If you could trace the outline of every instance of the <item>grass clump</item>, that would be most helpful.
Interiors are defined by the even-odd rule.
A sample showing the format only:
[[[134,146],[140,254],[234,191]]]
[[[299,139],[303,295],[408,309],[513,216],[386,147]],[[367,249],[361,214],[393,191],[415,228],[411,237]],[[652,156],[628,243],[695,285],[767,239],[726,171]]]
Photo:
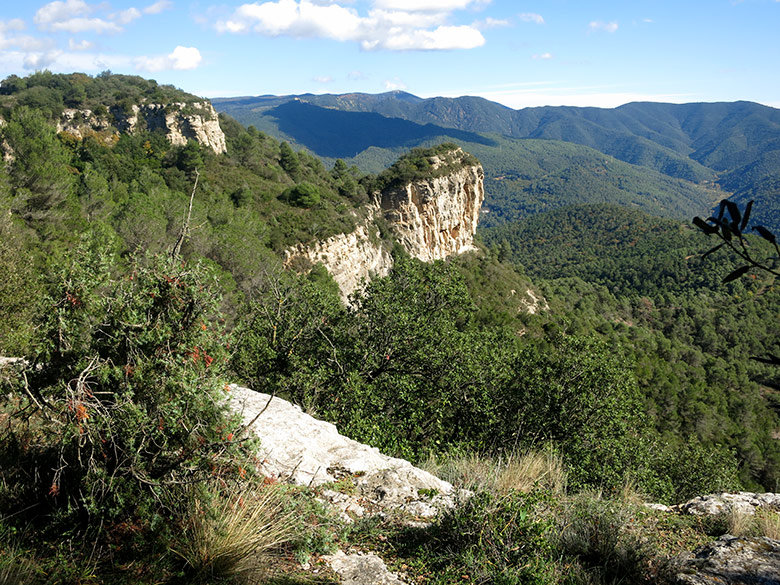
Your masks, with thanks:
[[[550,450],[538,451],[530,450],[523,452],[517,452],[501,457],[494,457],[471,454],[452,457],[439,461],[431,459],[424,463],[424,467],[430,472],[459,487],[475,491],[487,491],[499,494],[505,494],[512,491],[529,492],[535,489],[545,489],[554,494],[565,494],[567,482],[567,473],[561,457]]]
[[[206,583],[213,579],[229,578],[235,582],[246,583],[269,572],[269,554],[279,549],[281,545],[294,539],[296,523],[291,510],[286,510],[284,494],[273,485],[257,488],[247,488],[234,495],[222,489],[209,492],[210,500],[208,505],[198,500],[185,526],[183,545],[173,551],[185,561],[187,566],[186,572],[193,583]]]

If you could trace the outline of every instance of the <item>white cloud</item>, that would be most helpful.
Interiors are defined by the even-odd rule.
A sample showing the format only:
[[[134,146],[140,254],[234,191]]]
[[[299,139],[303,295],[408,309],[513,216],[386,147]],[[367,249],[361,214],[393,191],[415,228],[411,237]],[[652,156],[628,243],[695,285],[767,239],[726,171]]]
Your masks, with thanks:
[[[430,11],[447,12],[464,9],[471,4],[477,4],[481,2],[473,0],[375,0],[374,5],[378,8],[382,8],[392,10],[399,10],[409,12],[425,12]]]
[[[317,83],[323,84],[327,84],[333,82],[333,78],[330,76],[317,76],[312,79]]]
[[[389,91],[406,90],[407,88],[406,84],[397,77],[393,78],[395,79],[389,80],[385,80],[384,85],[386,90]]]
[[[143,13],[148,14],[158,14],[166,10],[171,8],[174,4],[169,0],[160,0],[152,4],[143,9]]]
[[[136,8],[132,7],[112,16],[112,20],[114,20],[122,25],[126,25],[141,17],[142,15],[141,11]]]
[[[512,24],[507,20],[501,19],[496,19],[488,17],[483,20],[474,22],[473,26],[478,29],[486,29],[503,27],[507,27]]]
[[[353,70],[347,75],[348,79],[353,80],[362,80],[367,79],[367,77],[365,73],[359,70]]]
[[[24,21],[20,19],[13,19],[8,21],[4,21],[0,20],[0,35],[8,31],[19,31],[24,30],[25,26]]]
[[[537,60],[548,60],[553,59],[553,55],[548,52],[544,52],[546,53],[532,55],[532,59]]]
[[[62,53],[61,51],[55,51],[57,50],[40,53],[29,53],[25,56],[23,66],[25,69],[32,70],[38,70],[47,68],[55,62]]]
[[[538,24],[545,24],[544,18],[540,14],[534,13],[522,13],[518,15],[519,19],[524,22],[528,22]]]
[[[593,32],[598,31],[604,31],[610,33],[615,33],[618,29],[618,23],[614,21],[610,22],[596,21],[591,21],[589,24],[589,30]]]
[[[230,18],[216,22],[218,32],[235,33],[253,32],[269,36],[285,35],[300,38],[323,38],[344,42],[348,41],[359,42],[364,50],[439,50],[472,48],[484,45],[485,39],[475,26],[448,26],[448,12],[427,11],[419,13],[420,7],[452,10],[454,6],[465,6],[473,0],[443,1],[426,0],[413,11],[403,10],[407,3],[401,0],[382,0],[376,3],[377,8],[370,11],[367,16],[361,16],[355,9],[334,3],[324,5],[308,0],[276,0],[242,5],[236,9]]]
[[[364,49],[369,50],[380,48],[391,50],[432,50],[471,49],[484,44],[484,38],[477,29],[467,26],[441,26],[433,30],[392,31],[380,46],[376,46],[374,41],[364,41],[362,45]]]
[[[99,4],[89,4],[83,0],[56,0],[41,7],[34,16],[33,20],[40,30],[51,32],[68,32],[74,34],[78,34],[90,32],[99,34],[118,33],[122,31],[124,26],[140,18],[145,14],[156,14],[173,5],[169,0],[161,0],[147,7],[142,11],[134,6],[118,12],[106,13],[111,7],[106,1]]]
[[[134,60],[136,69],[151,72],[155,72],[165,70],[191,70],[197,68],[202,61],[202,57],[198,49],[194,47],[189,47],[177,46],[171,54],[165,56],[139,57]]]
[[[94,47],[93,43],[86,40],[83,40],[79,42],[74,41],[73,39],[69,39],[69,49],[72,51],[86,51]]]
[[[86,17],[96,9],[82,0],[58,0],[47,4],[37,11],[34,17],[34,21],[41,30],[56,32],[61,31],[73,33],[94,32],[99,34],[120,32],[121,28],[115,23],[99,18]]]

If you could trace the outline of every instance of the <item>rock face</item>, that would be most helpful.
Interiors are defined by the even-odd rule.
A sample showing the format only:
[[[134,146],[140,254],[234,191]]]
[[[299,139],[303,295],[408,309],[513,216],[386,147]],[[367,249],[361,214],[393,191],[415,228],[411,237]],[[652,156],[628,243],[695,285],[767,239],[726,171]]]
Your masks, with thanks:
[[[348,234],[340,234],[311,245],[299,245],[286,251],[285,265],[288,266],[298,258],[304,258],[312,264],[323,263],[339,287],[343,301],[347,301],[348,295],[359,288],[361,281],[367,281],[374,277],[387,275],[393,264],[392,258],[386,247],[382,245],[379,234],[370,222],[357,227],[355,231]]]
[[[227,152],[225,137],[218,122],[218,115],[209,101],[195,103],[149,104],[133,105],[129,113],[119,107],[112,108],[108,116],[98,116],[91,110],[65,109],[57,125],[57,132],[66,132],[80,139],[91,133],[103,133],[113,129],[117,132],[133,133],[141,126],[151,131],[162,129],[171,143],[175,145],[184,145],[191,139],[219,154]]]
[[[687,585],[780,585],[780,541],[770,539],[765,537],[757,538],[743,538],[725,535],[714,542],[697,551],[693,556],[680,562],[675,572],[677,583]]]
[[[397,240],[411,256],[427,262],[466,252],[474,249],[473,241],[484,196],[484,172],[480,165],[463,167],[446,175],[412,182],[402,187],[390,188],[380,194],[380,205],[384,216]],[[442,162],[435,157],[431,170],[436,171]],[[465,153],[459,149],[453,153],[458,157],[465,157]]]
[[[350,514],[357,516],[391,510],[399,511],[416,518],[432,518],[441,509],[453,506],[457,495],[452,485],[412,465],[408,461],[383,455],[376,449],[340,435],[333,424],[315,419],[285,400],[236,386],[231,386],[232,406],[241,413],[245,424],[253,423],[250,428],[261,441],[261,470],[266,476],[307,486],[316,486],[347,479],[349,484],[348,494],[331,489],[323,491],[323,496],[344,514],[346,520]]]
[[[405,583],[399,579],[397,575],[389,571],[381,558],[372,553],[347,555],[342,550],[337,553],[323,557],[324,559],[339,576],[343,585],[402,585]]]
[[[780,493],[762,493],[738,492],[736,493],[725,493],[701,496],[677,506],[678,512],[701,516],[708,515],[716,515],[734,510],[740,512],[751,515],[759,508],[770,507],[780,510]]]
[[[369,218],[352,233],[338,235],[318,243],[293,247],[286,251],[285,265],[289,266],[299,258],[304,258],[313,264],[322,263],[339,285],[343,301],[358,288],[362,279],[387,275],[393,263],[389,250],[391,243],[381,241],[376,222],[380,216],[388,227],[393,237],[411,256],[427,262],[474,250],[473,238],[476,231],[481,206],[484,199],[484,173],[481,165],[459,164],[468,156],[459,148],[448,153],[447,167],[453,166],[453,172],[441,174],[437,173],[443,163],[441,157],[432,157],[431,178],[411,182],[402,187],[393,187],[375,195],[375,203],[369,207]]]

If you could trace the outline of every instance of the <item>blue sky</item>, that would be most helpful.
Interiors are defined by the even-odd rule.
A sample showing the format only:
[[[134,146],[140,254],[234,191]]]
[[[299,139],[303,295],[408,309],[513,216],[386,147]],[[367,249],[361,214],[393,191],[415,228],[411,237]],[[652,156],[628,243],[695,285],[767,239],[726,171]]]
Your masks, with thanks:
[[[667,0],[591,1],[561,0],[530,1],[488,0],[281,0],[248,2],[196,0],[60,0],[53,2],[0,0],[0,77],[46,69],[56,72],[80,71],[93,74],[109,69],[115,73],[138,74],[207,97],[269,94],[371,92],[402,89],[423,97],[477,95],[515,107],[561,105],[612,107],[636,100],[680,102],[751,100],[780,108],[780,0]]]

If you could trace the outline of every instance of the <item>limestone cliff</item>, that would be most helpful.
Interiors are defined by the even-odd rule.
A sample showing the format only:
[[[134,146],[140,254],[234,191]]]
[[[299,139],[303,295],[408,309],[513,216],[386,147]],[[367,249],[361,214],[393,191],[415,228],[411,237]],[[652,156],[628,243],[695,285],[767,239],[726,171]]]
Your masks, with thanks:
[[[65,109],[57,123],[57,131],[68,133],[80,139],[91,133],[96,133],[107,138],[114,137],[123,132],[132,133],[141,127],[151,131],[160,129],[165,132],[168,139],[173,145],[185,145],[190,138],[219,154],[227,152],[225,137],[220,127],[217,114],[209,101],[192,103],[172,103],[167,105],[146,103],[132,106],[130,112],[115,106],[105,115],[98,115],[90,109]]]
[[[339,234],[323,241],[308,245],[301,244],[286,251],[285,265],[289,267],[297,260],[303,258],[311,264],[323,263],[340,288],[342,299],[346,302],[348,296],[359,287],[362,280],[369,281],[373,276],[386,276],[394,263],[387,247],[381,242],[380,235],[375,225],[369,220],[348,234]]]
[[[385,218],[395,237],[411,256],[427,262],[474,250],[473,237],[476,231],[481,206],[484,199],[484,174],[481,165],[458,165],[467,156],[462,150],[458,149],[452,153],[455,170],[445,175],[416,180],[399,187],[390,187],[380,194],[380,205]],[[432,157],[432,172],[437,171],[444,162],[441,157]]]
[[[483,168],[458,147],[443,155],[430,157],[430,176],[416,178],[402,184],[395,183],[374,195],[374,203],[368,207],[367,219],[352,233],[338,235],[317,243],[297,246],[286,251],[286,266],[292,266],[300,257],[313,264],[322,263],[338,284],[344,301],[358,287],[362,279],[386,275],[392,267],[392,257],[389,252],[394,242],[400,244],[411,256],[427,262],[474,250],[473,237],[476,230],[481,205],[484,199]],[[390,239],[381,239],[378,223],[386,225],[390,234]]]

